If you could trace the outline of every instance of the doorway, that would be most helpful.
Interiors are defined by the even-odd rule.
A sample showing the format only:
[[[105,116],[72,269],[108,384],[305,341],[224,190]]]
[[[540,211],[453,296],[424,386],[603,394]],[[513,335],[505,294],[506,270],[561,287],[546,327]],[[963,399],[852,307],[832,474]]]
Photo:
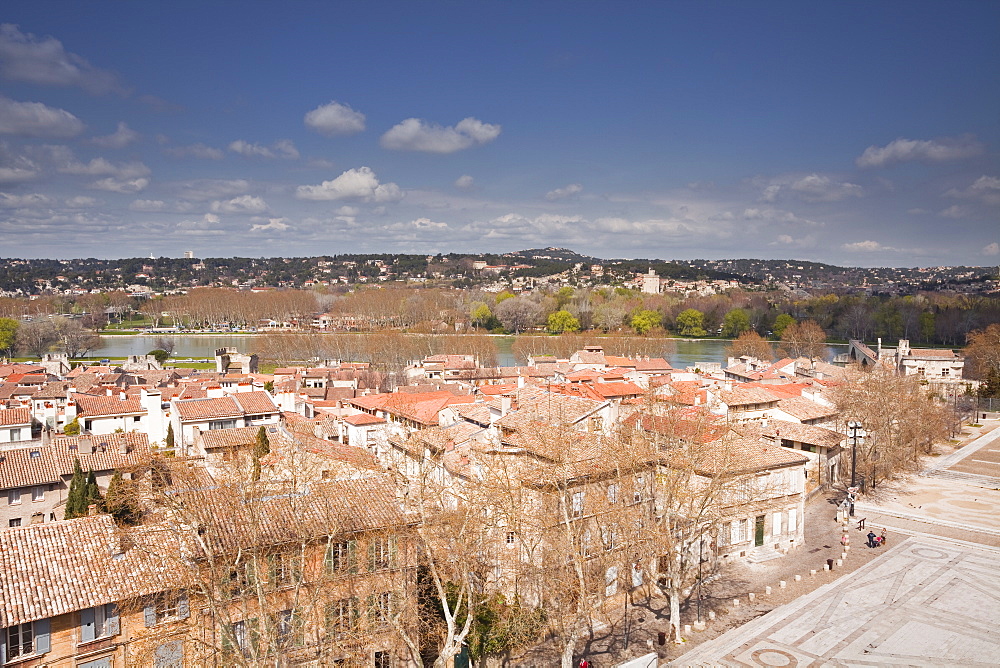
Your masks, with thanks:
[[[761,546],[764,544],[765,516],[761,515],[756,517],[755,524],[755,535],[754,546]]]

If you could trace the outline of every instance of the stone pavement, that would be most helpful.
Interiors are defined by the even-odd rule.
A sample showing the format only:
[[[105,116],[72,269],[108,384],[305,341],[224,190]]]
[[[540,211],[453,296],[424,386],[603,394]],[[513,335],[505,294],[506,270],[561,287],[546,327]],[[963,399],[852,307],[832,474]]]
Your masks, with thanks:
[[[995,666],[1000,660],[1000,639],[995,618],[1000,609],[1000,550],[970,543],[922,536],[908,538],[861,568],[751,622],[703,644],[672,662],[675,666]]]

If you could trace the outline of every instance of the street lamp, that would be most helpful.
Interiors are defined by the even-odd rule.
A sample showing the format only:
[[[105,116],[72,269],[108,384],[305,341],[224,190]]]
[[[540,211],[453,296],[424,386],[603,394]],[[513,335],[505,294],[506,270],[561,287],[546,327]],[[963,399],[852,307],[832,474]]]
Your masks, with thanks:
[[[849,443],[852,448],[852,459],[851,488],[856,487],[856,455],[858,446],[863,445],[866,433],[862,427],[861,421],[851,420],[847,424],[849,435]]]

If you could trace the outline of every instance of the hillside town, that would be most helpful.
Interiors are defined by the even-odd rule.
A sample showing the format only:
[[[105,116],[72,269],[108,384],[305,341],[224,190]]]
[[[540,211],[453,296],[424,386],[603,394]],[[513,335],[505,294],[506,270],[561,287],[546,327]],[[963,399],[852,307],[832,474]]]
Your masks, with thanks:
[[[834,365],[811,355],[766,360],[747,353],[678,370],[661,357],[612,355],[596,342],[564,356],[530,355],[525,366],[491,366],[473,354],[436,354],[409,361],[390,384],[378,363],[331,359],[261,370],[259,356],[232,348],[217,349],[212,370],[181,368],[141,354],[119,363],[73,365],[64,353],[0,366],[0,664],[8,666],[409,666],[507,660],[545,646],[561,666],[577,666],[583,641],[600,619],[615,619],[633,601],[663,608],[670,641],[678,642],[694,617],[694,584],[709,574],[724,579],[734,565],[802,558],[808,504],[854,485],[862,493],[907,468],[954,427],[955,416],[943,398],[963,387],[964,358],[950,350],[913,348],[903,339],[895,349],[852,341],[847,358]],[[861,421],[881,451],[862,448],[849,426]]]

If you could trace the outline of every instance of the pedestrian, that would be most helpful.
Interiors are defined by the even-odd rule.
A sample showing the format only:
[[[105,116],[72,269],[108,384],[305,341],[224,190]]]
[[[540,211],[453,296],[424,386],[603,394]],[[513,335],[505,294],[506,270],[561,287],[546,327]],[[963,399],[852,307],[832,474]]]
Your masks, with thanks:
[[[884,546],[886,541],[886,529],[882,527],[880,538],[880,546]]]
[[[849,537],[847,533],[845,531],[842,536],[841,540],[842,546],[846,547],[847,546],[849,545]]]
[[[581,659],[581,660],[579,664],[579,668],[589,668],[590,666],[589,662],[585,659]]]
[[[867,535],[868,541],[867,545],[870,549],[876,547],[875,538],[876,540],[876,534],[871,530]]]

